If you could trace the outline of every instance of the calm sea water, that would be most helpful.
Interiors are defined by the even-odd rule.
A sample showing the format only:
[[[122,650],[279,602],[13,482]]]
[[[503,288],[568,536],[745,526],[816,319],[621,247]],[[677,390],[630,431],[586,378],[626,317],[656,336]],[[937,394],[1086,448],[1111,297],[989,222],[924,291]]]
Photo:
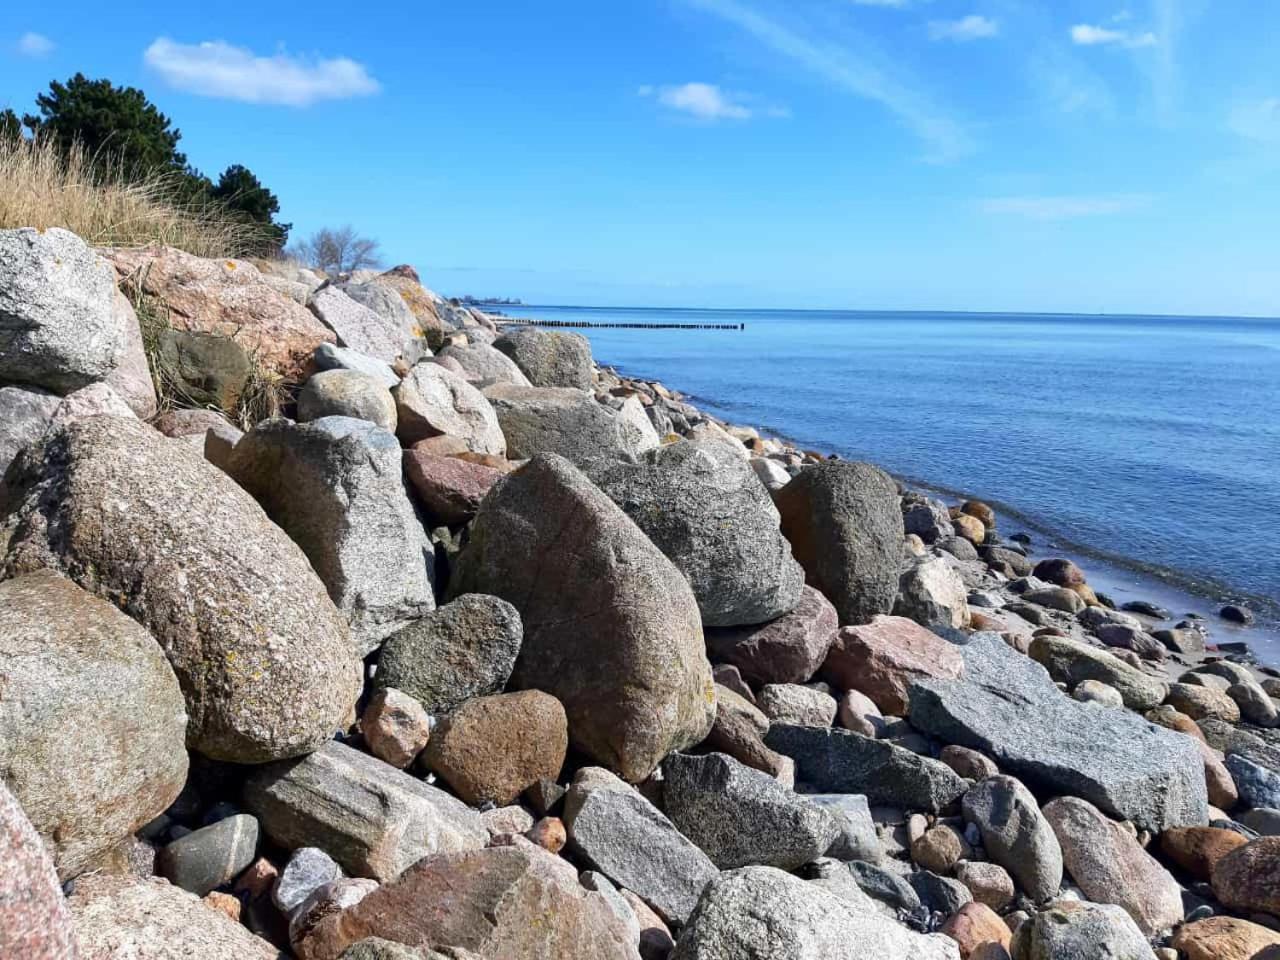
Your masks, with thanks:
[[[907,480],[980,497],[1004,507],[1012,528],[1030,528],[1052,542],[1141,570],[1210,600],[1241,599],[1274,623],[1280,610],[1280,320],[1149,317],[527,307],[505,309],[512,316],[580,322],[746,323],[742,332],[678,330],[588,330],[596,358],[629,374],[658,378],[727,420],[764,427],[809,448],[875,462]]]

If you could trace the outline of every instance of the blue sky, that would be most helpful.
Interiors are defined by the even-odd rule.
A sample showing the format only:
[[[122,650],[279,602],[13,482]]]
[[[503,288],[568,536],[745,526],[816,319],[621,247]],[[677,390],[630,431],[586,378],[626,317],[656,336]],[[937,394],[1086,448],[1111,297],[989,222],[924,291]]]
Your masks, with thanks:
[[[36,91],[77,71],[140,87],[181,127],[186,154],[207,174],[243,162],[276,191],[297,233],[344,222],[380,239],[388,262],[410,262],[441,292],[505,295],[541,303],[1189,313],[1280,314],[1280,2],[1247,0],[647,0],[379,4],[365,12],[319,0],[299,9],[262,3],[251,14],[212,18],[197,5],[134,1],[129,8],[68,0],[56,5],[5,4],[0,13],[0,104],[29,110]]]

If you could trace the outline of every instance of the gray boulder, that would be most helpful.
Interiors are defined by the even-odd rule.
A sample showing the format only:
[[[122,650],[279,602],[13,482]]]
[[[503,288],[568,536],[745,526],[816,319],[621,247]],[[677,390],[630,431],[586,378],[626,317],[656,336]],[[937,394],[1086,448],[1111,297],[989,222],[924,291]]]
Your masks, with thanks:
[[[1098,958],[1121,960],[1156,960],[1155,954],[1146,938],[1126,912],[1117,906],[1062,899],[1020,925],[1012,942],[1012,956],[1017,960],[1092,960]]]
[[[1153,709],[1164,701],[1169,691],[1168,684],[1137,669],[1105,650],[1063,637],[1041,636],[1033,639],[1029,649],[1030,656],[1047,670],[1052,679],[1074,687],[1087,680],[1092,680],[1107,684],[1118,692],[1127,707],[1140,712]]]
[[[417,364],[393,391],[397,409],[397,436],[407,446],[427,438],[444,435],[457,438],[465,443],[470,450],[477,453],[504,455],[507,451],[507,444],[492,405],[478,390],[459,375],[439,364],[429,362]]]
[[[985,850],[992,861],[1006,868],[1032,902],[1042,903],[1056,896],[1062,884],[1063,870],[1063,855],[1058,839],[1035,799],[1021,783],[1012,777],[996,776],[980,782],[965,794],[962,805],[965,819],[978,827]]]
[[[375,279],[364,283],[347,282],[341,285],[342,292],[358,303],[377,314],[391,329],[399,333],[406,345],[426,335],[424,329],[401,293],[391,284]]]
[[[409,350],[412,338],[393,321],[389,321],[353,298],[336,286],[326,284],[312,294],[307,306],[322,324],[332,330],[338,339],[338,345],[388,363],[393,363]]]
[[[928,557],[910,565],[900,576],[898,590],[893,611],[894,615],[909,618],[924,626],[962,629],[968,626],[969,612],[967,600],[968,590],[961,576],[942,557]]]
[[[36,387],[11,385],[0,387],[0,478],[21,449],[39,440],[49,428],[62,400],[59,396]]]
[[[390,390],[399,384],[401,379],[388,362],[367,356],[349,348],[323,343],[316,348],[314,356],[314,364],[318,371],[339,370],[347,370],[364,373],[375,378]]]
[[[773,496],[781,516],[781,528],[791,544],[793,554],[805,570],[807,582],[827,596],[836,607],[842,626],[868,623],[875,615],[891,613],[897,592],[904,534],[897,487],[888,474],[869,464],[840,462],[809,466]]]
[[[175,885],[199,896],[203,896],[218,887],[228,883],[252,863],[256,853],[259,835],[258,821],[250,815],[241,814],[229,817],[185,835],[167,844],[160,852],[156,862],[157,872]]]
[[[1225,759],[1225,765],[1235,784],[1241,801],[1244,806],[1254,808],[1280,808],[1280,773],[1237,753],[1229,753]]]
[[[302,548],[339,609],[349,618],[353,638],[362,654],[375,649],[387,636],[434,609],[434,551],[409,498],[402,470],[402,453],[394,435],[366,421],[343,417],[328,417],[303,425],[279,418],[260,423],[237,443],[227,470],[262,506],[270,517]]]
[[[532,387],[530,381],[511,358],[487,343],[474,342],[465,344],[451,344],[439,352],[438,356],[455,360],[464,370],[468,378],[484,384],[508,384],[520,387]]]
[[[332,740],[304,759],[272,764],[254,775],[245,786],[246,805],[259,819],[263,831],[278,845],[290,849],[317,845],[336,860],[350,875],[387,882],[422,858],[435,854],[483,848],[490,837],[479,815],[451,795],[372,757]]]
[[[875,862],[881,859],[883,852],[865,795],[855,794],[807,794],[804,799],[827,810],[835,819],[838,833],[824,855],[840,861],[860,861]]]
[[[633,463],[598,459],[583,468],[589,478],[623,510],[690,581],[706,627],[765,623],[788,613],[798,604],[804,584],[804,572],[792,557],[789,544],[781,534],[777,510],[746,461],[709,446],[682,441],[650,450]]]
[[[167,808],[181,790],[187,776],[186,715],[181,689],[158,643],[131,618],[53,571],[41,570],[0,583],[0,774],[44,840],[63,880],[100,866],[111,850]]]
[[[331,416],[349,417],[368,421],[394,434],[397,423],[396,404],[388,388],[377,378],[355,370],[331,370],[319,372],[309,379],[298,397],[298,422],[308,422]]]
[[[918,755],[887,741],[873,740],[845,730],[774,723],[764,739],[770,748],[795,759],[798,781],[817,791],[864,794],[871,805],[884,805],[938,813],[965,792],[967,783],[944,764]]]
[[[666,923],[685,923],[707,883],[717,876],[717,868],[707,855],[684,835],[638,791],[601,768],[584,768],[578,772],[566,798],[563,817],[572,851],[619,886],[632,891],[657,912]]]
[[[1141,828],[1159,832],[1171,826],[1201,825],[1207,822],[1207,795],[1200,752],[1189,738],[1149,723],[1135,714],[1071,700],[1059,691],[1043,667],[1012,649],[998,636],[982,635],[960,649],[966,666],[963,680],[917,680],[910,690],[910,719],[912,726],[946,742],[979,750],[1034,788],[1086,798],[1114,816],[1132,820]]]
[[[187,745],[215,759],[252,764],[305,753],[327,740],[348,715],[359,690],[360,668],[346,625],[303,553],[229,477],[183,444],[175,443],[136,419],[94,417],[64,427],[22,456],[7,475],[0,578],[45,567],[63,571],[83,587],[117,604],[150,631],[167,655],[187,700]]]
[[[389,688],[401,690],[417,700],[431,715],[445,715],[469,699],[502,692],[509,680],[521,648],[523,631],[520,615],[513,606],[498,597],[472,594],[460,596],[390,636],[381,647],[374,683],[378,689]]]
[[[493,347],[512,359],[535,387],[570,387],[582,390],[591,390],[593,383],[593,361],[589,341],[580,334],[530,328],[511,330],[494,340]]]
[[[637,397],[633,396],[625,399],[616,411],[617,424],[625,447],[638,456],[661,446],[661,439],[648,417],[643,406]]]
[[[947,540],[955,535],[948,509],[944,503],[917,493],[910,493],[903,497],[901,505],[905,533],[918,535],[925,544],[932,544]]]
[[[508,599],[520,613],[525,635],[512,680],[514,687],[540,689],[556,696],[566,708],[571,744],[633,783],[645,778],[668,753],[699,743],[709,733],[714,719],[714,690],[695,599],[687,581],[632,521],[563,457],[541,455],[494,486],[473,521],[469,543],[458,559],[451,582],[452,594],[485,593]]]
[[[920,935],[877,912],[857,908],[826,889],[765,865],[723,873],[709,885],[681,934],[671,960],[832,960],[836,958],[875,958],[879,960],[960,960],[957,943],[944,935]]]
[[[106,378],[118,367],[126,348],[126,316],[115,307],[116,286],[114,269],[73,233],[57,227],[47,230],[24,228],[0,231],[0,382],[27,384],[65,394]]]
[[[771,777],[722,754],[716,753],[700,756],[673,754],[662,763],[664,810],[681,832],[699,846],[721,870],[761,863],[791,871],[825,854],[839,834],[836,820],[824,808],[792,793]]]
[[[581,468],[598,459],[634,460],[648,444],[634,430],[626,429],[617,414],[588,393],[570,388],[545,388],[523,387],[504,382],[487,388],[484,393],[496,412],[510,459],[528,459],[540,453],[558,454]]]

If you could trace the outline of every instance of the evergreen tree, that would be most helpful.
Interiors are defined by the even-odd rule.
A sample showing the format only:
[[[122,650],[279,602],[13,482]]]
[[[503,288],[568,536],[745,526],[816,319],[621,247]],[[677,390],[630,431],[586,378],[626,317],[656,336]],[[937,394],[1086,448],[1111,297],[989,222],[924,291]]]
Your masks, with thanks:
[[[279,224],[274,217],[279,211],[279,202],[274,193],[260,183],[258,178],[245,166],[237,164],[229,167],[222,173],[217,184],[212,187],[210,196],[253,221],[269,228],[271,239],[278,248],[284,248],[292,224]]]

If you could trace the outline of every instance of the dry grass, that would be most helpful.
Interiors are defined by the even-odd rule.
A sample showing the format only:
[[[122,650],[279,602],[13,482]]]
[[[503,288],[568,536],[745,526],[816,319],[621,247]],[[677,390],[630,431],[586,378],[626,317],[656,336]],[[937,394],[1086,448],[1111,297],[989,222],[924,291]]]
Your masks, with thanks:
[[[200,205],[178,201],[179,177],[159,172],[134,182],[120,170],[98,162],[78,146],[65,154],[48,139],[25,140],[0,137],[0,229],[26,227],[70,229],[92,246],[141,246],[156,243],[170,245],[200,257],[243,257],[262,253],[269,246],[260,227],[235,216],[214,201]]]

